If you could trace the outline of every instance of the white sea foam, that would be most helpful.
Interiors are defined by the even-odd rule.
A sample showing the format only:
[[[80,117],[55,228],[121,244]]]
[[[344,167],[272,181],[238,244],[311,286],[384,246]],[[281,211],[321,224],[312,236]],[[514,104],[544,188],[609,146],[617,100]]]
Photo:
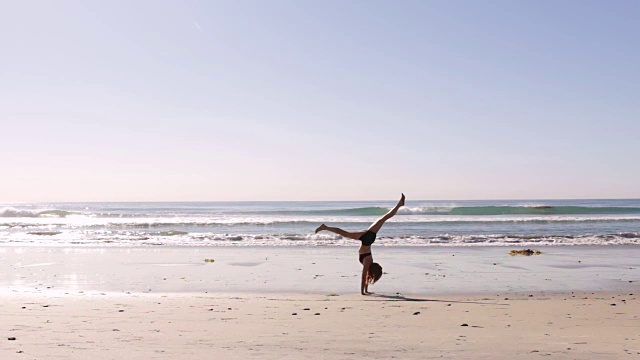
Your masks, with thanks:
[[[200,233],[162,232],[149,234],[142,232],[114,233],[106,230],[89,234],[82,231],[66,232],[63,237],[58,233],[45,234],[39,233],[30,233],[16,234],[0,233],[0,245],[40,245],[63,246],[71,245],[104,246],[146,246],[150,245],[161,246],[357,246],[358,243],[333,234],[234,234]],[[379,237],[374,246],[515,246],[564,246],[587,245],[640,245],[640,232],[612,234],[587,234],[578,236],[554,234],[530,235],[503,235],[499,234],[479,235],[402,236]]]

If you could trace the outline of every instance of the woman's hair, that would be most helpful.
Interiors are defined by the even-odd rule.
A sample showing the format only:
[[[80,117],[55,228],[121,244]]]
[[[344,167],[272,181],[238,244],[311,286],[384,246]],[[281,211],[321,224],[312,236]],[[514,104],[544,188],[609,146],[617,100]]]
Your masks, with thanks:
[[[373,284],[378,281],[381,277],[383,273],[380,264],[374,262],[370,264],[367,274],[367,281],[369,284]]]

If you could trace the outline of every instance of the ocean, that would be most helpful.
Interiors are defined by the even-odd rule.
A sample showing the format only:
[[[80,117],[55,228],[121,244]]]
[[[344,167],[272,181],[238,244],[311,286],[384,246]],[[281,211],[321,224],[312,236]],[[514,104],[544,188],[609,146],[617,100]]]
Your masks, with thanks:
[[[338,246],[355,246],[359,243],[328,232],[314,233],[315,228],[322,223],[353,231],[364,229],[395,205],[395,201],[352,201],[348,202],[203,202],[73,203],[0,203],[0,245],[7,246]],[[499,201],[414,201],[409,198],[405,207],[381,229],[375,246],[541,246],[584,245],[640,245],[640,199],[610,200],[521,200]]]

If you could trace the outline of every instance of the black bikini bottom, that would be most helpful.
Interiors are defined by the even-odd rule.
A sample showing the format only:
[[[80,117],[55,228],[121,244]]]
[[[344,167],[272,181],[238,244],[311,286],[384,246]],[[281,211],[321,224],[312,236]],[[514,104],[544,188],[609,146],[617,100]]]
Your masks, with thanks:
[[[376,233],[372,232],[373,231],[368,230],[358,239],[361,240],[362,244],[366,246],[369,246],[375,242],[376,237]]]

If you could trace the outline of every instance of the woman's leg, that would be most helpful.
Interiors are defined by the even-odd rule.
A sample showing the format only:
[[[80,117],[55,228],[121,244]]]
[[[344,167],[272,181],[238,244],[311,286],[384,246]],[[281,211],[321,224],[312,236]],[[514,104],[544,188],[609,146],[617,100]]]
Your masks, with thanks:
[[[371,225],[368,230],[373,232],[377,234],[380,229],[386,221],[395,215],[400,207],[405,205],[404,204],[405,198],[404,194],[402,194],[401,198],[397,204],[397,205],[381,218]]]
[[[349,232],[339,228],[326,226],[324,223],[317,228],[315,232],[317,233],[324,230],[332,232],[342,236],[345,237],[352,239],[357,240],[365,233],[365,231],[353,232]]]

